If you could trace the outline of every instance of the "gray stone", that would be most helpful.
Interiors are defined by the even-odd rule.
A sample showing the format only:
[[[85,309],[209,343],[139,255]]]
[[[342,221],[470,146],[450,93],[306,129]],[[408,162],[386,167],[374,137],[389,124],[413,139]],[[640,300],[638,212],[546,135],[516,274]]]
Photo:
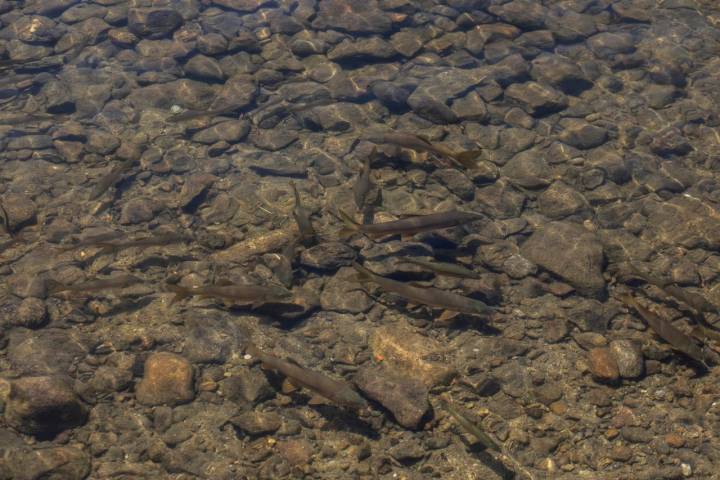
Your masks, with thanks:
[[[561,141],[576,148],[583,150],[594,148],[604,144],[608,138],[608,134],[607,129],[590,124],[583,120],[579,119],[563,119],[560,123],[564,129],[559,137]]]
[[[521,247],[522,254],[531,261],[563,278],[584,294],[595,295],[601,295],[605,288],[605,282],[602,275],[603,253],[602,245],[595,234],[574,223],[556,221],[547,224],[536,230],[533,234]]]
[[[300,260],[301,264],[307,267],[325,270],[336,270],[343,266],[349,266],[354,260],[356,256],[354,249],[344,243],[336,242],[325,242],[301,251]]]
[[[248,435],[255,436],[264,435],[273,433],[280,428],[282,420],[280,416],[274,412],[247,411],[230,418],[230,422],[238,428],[244,433]]]
[[[188,77],[197,79],[202,81],[221,82],[225,79],[225,75],[219,63],[213,58],[200,54],[194,56],[186,63],[184,68],[185,72]]]
[[[398,423],[404,428],[415,429],[419,428],[421,421],[429,409],[428,392],[426,386],[405,375],[399,374],[383,367],[370,366],[362,368],[355,377],[355,381],[360,389],[370,398],[380,403],[392,413]]]
[[[560,219],[577,213],[589,209],[589,205],[583,195],[562,181],[556,181],[539,196],[537,200],[539,211],[550,218],[556,219]]]
[[[524,151],[517,154],[501,168],[502,174],[508,178],[511,183],[527,188],[533,189],[547,186],[550,182],[552,176],[552,172],[543,155],[539,150],[534,149]]]
[[[132,33],[141,37],[145,37],[155,39],[165,37],[181,25],[183,21],[182,17],[176,10],[169,8],[131,8],[128,13],[128,27]]]
[[[562,110],[567,107],[568,103],[567,99],[564,94],[548,86],[533,81],[524,83],[515,83],[509,86],[505,91],[505,96],[510,99],[515,101],[529,114],[535,116],[541,116]]]
[[[617,363],[619,371],[621,377],[630,379],[642,376],[644,369],[644,359],[640,347],[631,340],[622,339],[610,341],[609,348]]]

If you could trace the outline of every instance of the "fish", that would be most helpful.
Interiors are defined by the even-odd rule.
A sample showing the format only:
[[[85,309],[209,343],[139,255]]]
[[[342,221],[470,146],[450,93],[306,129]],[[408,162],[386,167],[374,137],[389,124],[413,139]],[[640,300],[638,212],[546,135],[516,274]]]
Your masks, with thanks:
[[[656,334],[669,344],[676,350],[707,367],[706,362],[706,357],[701,347],[689,336],[676,327],[670,322],[662,318],[641,305],[639,303],[636,298],[628,294],[621,294],[618,298],[624,303],[638,312],[640,315]]]
[[[500,446],[474,422],[463,412],[451,402],[449,398],[445,397],[440,397],[440,402],[443,407],[460,425],[464,429],[473,436],[487,449],[497,452],[501,452]]]
[[[280,261],[274,272],[276,276],[285,287],[290,288],[293,282],[293,270],[292,266],[295,256],[295,250],[299,241],[299,238],[294,238],[283,248],[279,255]]]
[[[376,283],[385,291],[399,295],[413,303],[435,307],[442,308],[449,312],[463,313],[475,315],[488,316],[497,310],[497,309],[475,299],[432,287],[423,287],[405,283],[384,277],[373,272],[354,261],[351,266],[358,272],[360,279]]]
[[[310,211],[303,206],[297,186],[292,180],[290,184],[293,190],[295,201],[295,206],[293,212],[293,216],[297,224],[300,235],[300,240],[308,240],[315,237],[316,233],[310,219]]]
[[[402,259],[403,262],[409,263],[420,266],[422,268],[438,274],[462,278],[479,279],[480,275],[476,272],[457,264],[443,262],[433,261],[411,258],[407,257]]]
[[[165,234],[160,234],[144,238],[128,240],[112,241],[96,241],[88,243],[84,246],[100,247],[102,253],[110,253],[129,248],[144,248],[152,246],[163,246],[175,243],[185,242],[191,239],[188,235],[175,233],[169,233]]]
[[[633,275],[638,277],[646,282],[659,288],[667,294],[684,303],[699,313],[717,313],[718,308],[707,300],[704,296],[687,290],[680,287],[672,282],[650,274],[641,271],[631,264],[630,266]]]
[[[192,296],[219,298],[233,305],[250,305],[252,309],[256,308],[267,303],[275,302],[290,299],[293,294],[285,288],[278,285],[246,285],[232,284],[226,281],[221,281],[214,285],[193,287],[185,287],[167,283],[166,286],[167,290],[176,294],[171,303],[174,303],[182,299]]]
[[[365,410],[368,406],[366,400],[347,382],[331,378],[321,373],[303,367],[293,362],[285,360],[264,352],[252,344],[248,344],[245,349],[246,353],[260,360],[263,365],[282,374],[295,386],[305,388],[326,399],[340,406],[354,410]]]
[[[115,166],[105,175],[100,179],[95,187],[90,194],[89,199],[94,200],[101,196],[111,187],[117,184],[122,178],[124,173],[128,172],[133,167],[136,162],[134,159],[128,159]]]
[[[45,284],[49,295],[53,295],[64,292],[71,292],[78,293],[112,289],[121,289],[138,283],[142,283],[143,280],[131,274],[124,274],[106,278],[98,278],[70,285],[65,285],[53,279],[47,279]]]
[[[355,204],[359,210],[362,210],[366,202],[368,193],[373,185],[370,177],[371,171],[371,158],[374,158],[377,152],[377,148],[373,148],[371,154],[364,159],[362,168],[353,186],[353,192]]]
[[[109,242],[107,241],[118,239],[122,234],[119,232],[113,231],[110,232],[89,236],[69,245],[65,245],[59,246],[60,251],[65,252],[82,248],[95,245],[98,243]]]
[[[369,132],[364,135],[365,139],[373,143],[395,145],[400,147],[422,152],[428,152],[450,161],[457,166],[464,168],[472,168],[471,161],[479,157],[483,151],[475,150],[459,152],[454,152],[444,146],[432,142],[424,136],[405,132],[387,131],[385,132]]]
[[[15,233],[10,223],[10,218],[1,200],[0,203],[0,214],[2,215],[3,227],[8,236],[13,237]]]
[[[355,233],[362,233],[372,238],[398,234],[406,236],[439,229],[449,228],[485,218],[483,215],[455,210],[424,215],[419,215],[392,221],[374,224],[358,224],[344,210],[338,209],[339,214],[346,226],[338,232],[341,237],[347,237]]]

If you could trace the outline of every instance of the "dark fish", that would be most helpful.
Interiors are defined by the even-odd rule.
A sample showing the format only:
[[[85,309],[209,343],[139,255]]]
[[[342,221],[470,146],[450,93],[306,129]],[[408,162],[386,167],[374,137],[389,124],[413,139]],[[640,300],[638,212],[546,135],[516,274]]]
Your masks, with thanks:
[[[99,247],[103,253],[117,252],[117,251],[129,248],[144,248],[152,246],[161,246],[188,241],[192,238],[183,234],[171,233],[166,234],[160,234],[140,239],[115,241],[98,241],[90,243],[87,246]]]
[[[2,215],[3,227],[5,231],[10,237],[14,237],[14,232],[11,226],[9,216],[1,200],[0,203],[0,214]]]
[[[100,243],[105,243],[111,240],[114,240],[120,237],[123,234],[114,231],[101,234],[86,237],[80,240],[73,244],[69,245],[64,245],[60,247],[61,251],[65,252],[82,248],[90,246],[94,246]]]
[[[295,182],[291,181],[290,183],[293,189],[295,200],[295,206],[293,212],[293,216],[298,226],[301,241],[308,240],[315,237],[316,233],[310,219],[310,211],[305,208],[302,204],[300,196]]]
[[[46,280],[46,286],[49,294],[52,295],[63,292],[88,292],[100,290],[115,289],[121,289],[138,283],[142,283],[143,280],[135,276],[128,274],[124,274],[106,278],[95,279],[71,285],[64,285],[54,280],[50,279]]]
[[[491,438],[474,422],[469,418],[467,414],[461,411],[459,407],[456,407],[447,397],[440,397],[440,400],[443,407],[460,425],[464,429],[478,440],[486,449],[500,452],[501,450],[498,444]]]
[[[365,134],[365,139],[376,144],[389,144],[417,151],[432,153],[442,158],[449,160],[457,166],[469,168],[472,160],[476,159],[481,154],[480,150],[467,151],[463,152],[454,152],[444,146],[432,142],[428,139],[417,134],[391,131],[385,132],[370,132]]]
[[[454,276],[454,277],[476,279],[480,278],[479,274],[460,265],[450,263],[410,258],[403,258],[402,261],[420,266],[420,267],[431,271],[441,275]]]
[[[667,294],[684,303],[699,313],[717,313],[718,308],[707,300],[704,296],[687,290],[680,287],[670,281],[665,280],[659,277],[641,271],[633,265],[630,265],[632,272],[631,274],[661,289]]]
[[[274,272],[276,276],[285,287],[289,288],[292,286],[294,277],[292,265],[295,257],[295,252],[299,239],[295,238],[287,244],[279,254],[279,262]]]
[[[485,218],[479,214],[459,211],[455,210],[425,215],[420,215],[393,221],[374,224],[359,224],[352,219],[345,211],[338,210],[340,215],[346,226],[339,234],[342,238],[348,236],[355,232],[359,232],[372,237],[378,237],[397,234],[406,235],[412,235],[417,233],[452,227],[460,225]]]
[[[365,158],[362,169],[359,174],[353,186],[354,201],[358,209],[362,210],[365,204],[368,192],[369,192],[372,186],[372,182],[370,178],[371,168],[371,160],[376,154],[377,151],[374,147],[371,154]]]
[[[136,162],[134,160],[128,159],[113,167],[110,172],[101,178],[98,183],[92,191],[89,197],[90,200],[95,200],[105,193],[109,188],[117,184],[122,179],[124,174],[130,170]]]
[[[196,287],[186,287],[170,284],[166,284],[166,288],[170,291],[176,294],[172,302],[173,303],[181,299],[194,296],[217,298],[224,300],[236,305],[251,305],[251,308],[256,308],[267,303],[282,301],[292,297],[292,293],[283,287],[271,285],[266,286],[252,285],[243,285],[229,284],[224,282],[215,285]]]
[[[432,287],[421,287],[401,282],[381,276],[354,262],[352,266],[360,275],[362,279],[378,284],[385,291],[396,294],[414,303],[424,305],[441,308],[452,312],[486,316],[497,310],[478,300]]]
[[[691,337],[677,328],[670,322],[662,318],[639,304],[635,298],[628,294],[618,296],[620,300],[638,312],[640,315],[655,332],[659,336],[668,343],[676,350],[681,352],[698,362],[706,366],[705,362],[706,358],[703,351]]]
[[[246,347],[246,353],[259,359],[266,367],[279,372],[288,378],[291,383],[298,387],[306,388],[318,395],[340,406],[355,410],[367,409],[367,403],[348,382],[333,379],[323,374],[300,366],[295,363],[284,360],[264,352],[251,344]]]

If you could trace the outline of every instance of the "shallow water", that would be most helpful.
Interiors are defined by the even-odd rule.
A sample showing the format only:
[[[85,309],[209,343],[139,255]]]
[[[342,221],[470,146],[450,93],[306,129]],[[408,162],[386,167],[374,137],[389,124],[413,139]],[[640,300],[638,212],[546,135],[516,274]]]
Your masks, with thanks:
[[[0,275],[0,479],[463,478],[689,478],[714,478],[720,459],[716,331],[720,251],[720,5],[711,0],[426,0],[292,0],[0,1]],[[394,223],[385,235],[364,235],[362,225],[454,210],[482,214],[479,220],[402,232]],[[342,384],[301,373],[294,392],[281,386],[287,371],[264,370],[245,349],[250,345]],[[434,287],[494,306],[490,316],[443,311]],[[442,399],[467,416],[502,449],[485,453]],[[672,325],[677,344],[648,326],[628,295]],[[325,385],[335,385],[360,408],[309,401]],[[353,262],[414,289],[412,298],[390,285],[358,277]],[[445,262],[432,268],[402,258]]]

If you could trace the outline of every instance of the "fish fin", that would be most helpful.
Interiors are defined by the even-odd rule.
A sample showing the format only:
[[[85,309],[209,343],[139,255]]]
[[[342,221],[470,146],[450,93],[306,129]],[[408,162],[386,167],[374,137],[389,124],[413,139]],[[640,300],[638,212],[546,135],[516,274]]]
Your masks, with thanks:
[[[454,318],[459,315],[459,312],[449,310],[445,310],[437,319],[438,322],[446,322],[453,319]]]
[[[471,151],[466,151],[458,153],[453,155],[454,159],[456,160],[464,166],[469,167],[471,166],[470,162],[477,159],[482,154],[482,150],[469,150]]]
[[[308,402],[309,405],[327,405],[328,401],[323,397],[319,395],[313,395]]]
[[[293,392],[298,390],[298,386],[295,385],[289,378],[285,378],[282,383],[281,388],[281,392],[286,395]]]
[[[345,224],[348,228],[354,231],[358,230],[359,225],[348,213],[341,209],[338,209],[338,214],[340,218]]]
[[[429,145],[432,145],[432,143],[429,137],[423,134],[415,134],[416,137],[422,141]]]

